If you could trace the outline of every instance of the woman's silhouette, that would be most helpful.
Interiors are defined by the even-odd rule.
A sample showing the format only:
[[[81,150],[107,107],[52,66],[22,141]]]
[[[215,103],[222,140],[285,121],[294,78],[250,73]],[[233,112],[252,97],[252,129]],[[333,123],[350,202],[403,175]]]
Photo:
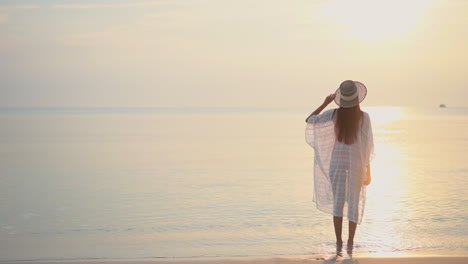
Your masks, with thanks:
[[[333,215],[333,220],[336,238],[337,255],[341,255],[343,243],[341,238],[343,217],[347,217],[349,221],[349,234],[347,244],[348,254],[352,253],[355,232],[357,224],[361,222],[365,204],[366,186],[371,183],[370,162],[374,154],[373,135],[369,115],[365,112],[361,111],[359,105],[367,94],[367,90],[363,83],[348,80],[341,83],[335,94],[328,95],[323,104],[319,107],[306,118],[307,125],[306,130],[306,140],[309,145],[314,148],[315,155],[314,162],[314,200],[318,209]],[[320,113],[333,99],[341,107],[333,109]]]

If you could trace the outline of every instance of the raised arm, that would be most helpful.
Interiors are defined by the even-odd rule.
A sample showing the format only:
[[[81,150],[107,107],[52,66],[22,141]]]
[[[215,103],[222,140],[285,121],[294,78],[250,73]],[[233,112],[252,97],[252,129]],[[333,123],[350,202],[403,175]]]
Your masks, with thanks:
[[[314,115],[317,115],[321,113],[325,107],[333,101],[335,97],[335,94],[331,94],[327,96],[322,104],[305,119],[305,122],[307,122],[310,117]]]

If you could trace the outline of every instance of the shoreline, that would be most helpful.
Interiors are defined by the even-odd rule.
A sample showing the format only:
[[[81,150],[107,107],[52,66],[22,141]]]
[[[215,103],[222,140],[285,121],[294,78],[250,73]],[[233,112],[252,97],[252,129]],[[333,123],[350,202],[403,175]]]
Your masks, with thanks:
[[[419,257],[360,257],[346,258],[346,257],[335,259],[330,258],[326,259],[318,258],[277,258],[263,259],[241,260],[228,259],[210,260],[131,260],[84,260],[62,261],[58,260],[54,261],[24,261],[0,262],[6,264],[26,264],[30,263],[39,264],[55,264],[59,263],[74,264],[84,263],[89,264],[172,264],[333,264],[405,264],[463,264],[468,263],[468,256],[437,256],[429,257],[421,256]]]
[[[427,264],[459,264],[468,263],[468,252],[464,251],[446,251],[442,252],[390,252],[368,253],[357,253],[351,257],[344,253],[343,257],[335,259],[332,254],[322,254],[291,256],[284,255],[272,256],[255,256],[223,257],[161,258],[146,258],[124,259],[85,259],[27,260],[14,260],[0,261],[0,264],[55,264],[59,263],[76,264],[82,263],[93,264],[111,264],[115,263],[122,264],[216,264],[285,264],[305,263],[316,264],[320,263],[367,264]]]

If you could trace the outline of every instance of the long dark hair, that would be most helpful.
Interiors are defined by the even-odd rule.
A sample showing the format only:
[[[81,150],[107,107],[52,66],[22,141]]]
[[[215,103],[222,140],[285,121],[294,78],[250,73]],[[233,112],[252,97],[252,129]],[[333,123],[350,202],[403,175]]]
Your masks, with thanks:
[[[346,108],[341,107],[335,110],[336,117],[335,126],[335,133],[338,141],[349,145],[354,143],[357,138],[358,131],[360,123],[360,120],[362,116],[362,112],[358,104],[354,107]]]

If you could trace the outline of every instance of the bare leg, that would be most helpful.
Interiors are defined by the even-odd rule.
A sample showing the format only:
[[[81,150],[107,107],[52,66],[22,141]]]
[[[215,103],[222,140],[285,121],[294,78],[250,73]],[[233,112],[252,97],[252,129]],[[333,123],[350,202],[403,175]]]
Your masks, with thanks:
[[[338,255],[342,254],[341,253],[343,241],[342,243],[342,223],[343,217],[339,217],[333,216],[334,227],[335,231],[336,239],[336,250]]]
[[[348,253],[352,252],[353,249],[354,237],[357,225],[357,223],[350,221],[349,222],[349,233],[347,245],[347,249]]]

